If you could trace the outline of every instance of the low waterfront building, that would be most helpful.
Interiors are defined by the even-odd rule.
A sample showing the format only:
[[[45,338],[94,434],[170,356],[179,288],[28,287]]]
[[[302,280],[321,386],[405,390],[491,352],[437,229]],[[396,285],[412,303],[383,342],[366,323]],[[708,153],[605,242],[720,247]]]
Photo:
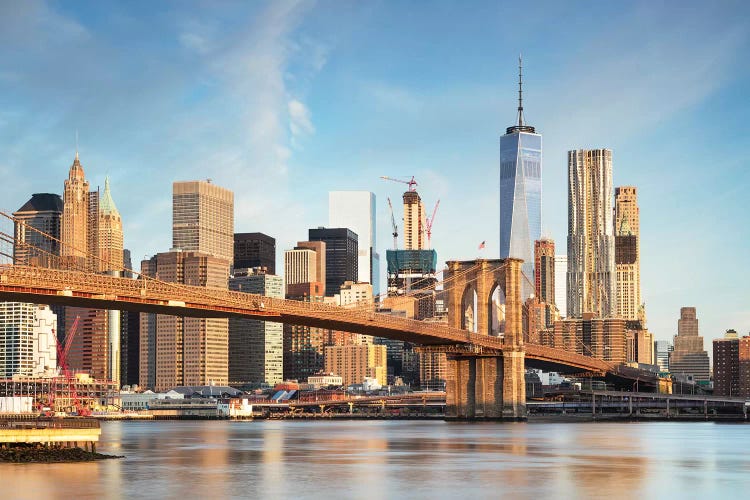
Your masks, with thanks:
[[[339,387],[343,385],[343,377],[332,374],[324,374],[322,375],[317,375],[308,377],[308,384],[316,388],[321,387]]]
[[[142,393],[124,392],[120,392],[120,406],[122,411],[133,411],[135,412],[149,409],[149,405],[153,400],[162,399],[181,400],[185,398],[184,394],[174,391],[170,391],[162,393],[155,393],[152,391],[148,390]]]

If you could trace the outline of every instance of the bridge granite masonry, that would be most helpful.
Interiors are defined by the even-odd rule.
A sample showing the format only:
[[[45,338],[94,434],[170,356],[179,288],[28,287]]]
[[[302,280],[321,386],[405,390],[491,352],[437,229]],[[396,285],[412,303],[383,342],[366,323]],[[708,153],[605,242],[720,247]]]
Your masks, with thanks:
[[[16,265],[0,265],[0,300],[29,302],[103,309],[114,309],[193,317],[241,317],[364,334],[405,341],[419,345],[423,351],[445,352],[448,360],[447,387],[447,419],[525,419],[525,368],[527,364],[566,373],[587,372],[604,376],[630,376],[618,374],[618,368],[603,360],[563,350],[524,342],[522,328],[521,259],[481,259],[470,261],[449,261],[444,281],[453,280],[446,292],[449,324],[436,324],[378,313],[371,309],[345,308],[332,305],[272,298],[254,294],[165,282],[143,276],[137,280],[80,271]],[[490,335],[492,296],[499,287],[505,298],[505,331],[503,337]],[[464,309],[472,297],[476,297],[476,322],[472,332],[466,329]]]

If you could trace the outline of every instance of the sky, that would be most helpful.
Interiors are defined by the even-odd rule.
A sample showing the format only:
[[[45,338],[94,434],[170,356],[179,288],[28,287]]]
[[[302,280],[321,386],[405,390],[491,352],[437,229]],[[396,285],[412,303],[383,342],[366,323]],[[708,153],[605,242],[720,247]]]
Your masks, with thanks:
[[[312,228],[327,224],[329,190],[367,190],[377,195],[377,247],[385,270],[385,250],[392,247],[387,196],[398,205],[404,186],[379,177],[415,177],[428,211],[440,200],[431,239],[440,261],[479,257],[478,244],[487,241],[480,257],[495,258],[499,250],[499,137],[516,119],[517,57],[524,54],[524,118],[544,136],[543,234],[555,240],[558,254],[567,253],[567,150],[579,148],[612,148],[615,185],[637,185],[640,205],[642,290],[650,329],[658,340],[674,336],[681,306],[696,306],[706,344],[729,328],[749,334],[750,160],[750,5],[742,1],[557,2],[339,1],[49,2],[0,2],[0,209],[11,213],[36,192],[61,193],[78,141],[81,163],[92,186],[103,186],[106,175],[124,222],[125,247],[131,249],[134,263],[171,247],[171,185],[174,180],[209,179],[235,192],[235,231],[261,231],[277,238],[277,260]]]

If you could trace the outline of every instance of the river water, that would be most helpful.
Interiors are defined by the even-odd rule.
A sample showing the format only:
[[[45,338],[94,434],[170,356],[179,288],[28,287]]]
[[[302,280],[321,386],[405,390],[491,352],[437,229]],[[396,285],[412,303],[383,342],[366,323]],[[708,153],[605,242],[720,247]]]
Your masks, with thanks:
[[[750,496],[750,425],[695,422],[611,423],[448,423],[440,421],[163,421],[159,422],[105,422],[98,451],[126,456],[119,460],[66,464],[0,464],[0,498],[243,498],[497,498],[504,497],[525,498],[741,498]]]

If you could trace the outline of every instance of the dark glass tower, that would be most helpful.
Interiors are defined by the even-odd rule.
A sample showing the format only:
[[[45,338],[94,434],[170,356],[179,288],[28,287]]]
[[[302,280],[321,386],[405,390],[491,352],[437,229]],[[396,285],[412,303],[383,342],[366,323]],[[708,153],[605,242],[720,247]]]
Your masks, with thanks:
[[[358,235],[348,228],[321,228],[309,229],[309,241],[322,241],[326,243],[326,296],[333,296],[340,292],[341,285],[346,281],[357,282],[358,270]]]
[[[234,233],[234,269],[246,268],[265,267],[268,274],[275,274],[276,254],[276,242],[274,238],[259,232],[253,233]]]

